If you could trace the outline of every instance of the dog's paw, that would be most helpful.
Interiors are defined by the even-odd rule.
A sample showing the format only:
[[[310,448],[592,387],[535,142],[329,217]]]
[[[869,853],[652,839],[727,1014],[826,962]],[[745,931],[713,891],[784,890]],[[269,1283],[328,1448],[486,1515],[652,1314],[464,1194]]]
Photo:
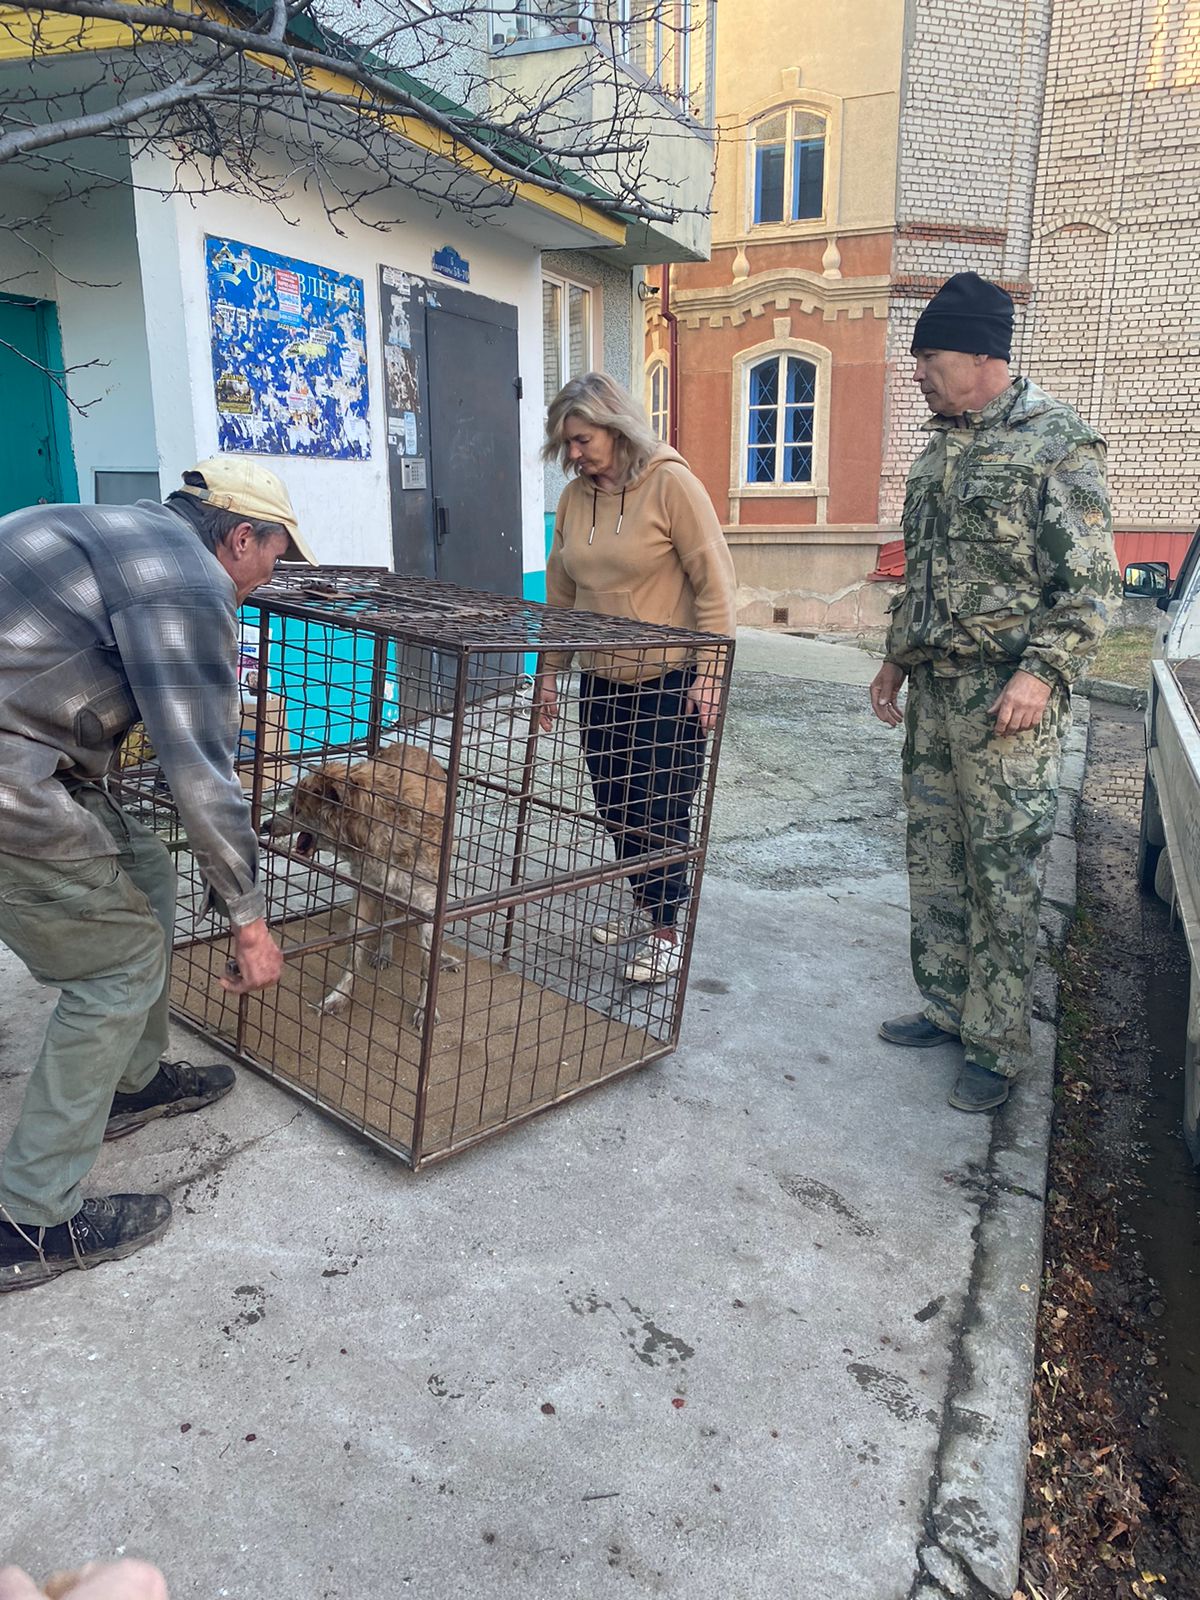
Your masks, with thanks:
[[[350,995],[336,990],[319,1003],[312,1007],[318,1014],[323,1015],[335,1016],[345,1011],[349,1007]]]
[[[365,964],[369,967],[378,970],[384,970],[390,967],[392,959],[391,951],[373,950],[364,953]]]
[[[418,1006],[413,1009],[411,1016],[412,1028],[419,1033],[423,1033],[427,1014],[425,1006]],[[433,1021],[436,1026],[442,1020],[439,1012],[435,1009],[433,1013]]]
[[[458,956],[447,950],[443,949],[440,958],[440,970],[448,972],[457,972],[462,970],[463,962]]]

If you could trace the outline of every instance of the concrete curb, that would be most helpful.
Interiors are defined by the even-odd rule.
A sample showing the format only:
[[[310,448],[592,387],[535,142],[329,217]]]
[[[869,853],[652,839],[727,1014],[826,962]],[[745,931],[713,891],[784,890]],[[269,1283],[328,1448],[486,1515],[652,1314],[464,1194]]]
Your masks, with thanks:
[[[1008,1600],[1019,1581],[1019,1557],[1042,1254],[1046,1178],[1052,1117],[1058,993],[1057,974],[1043,956],[1034,975],[1034,1062],[993,1124],[970,1287],[944,1415],[927,1523],[928,1541],[918,1552],[920,1571],[911,1600]],[[1046,951],[1061,949],[1076,911],[1077,854],[1074,834],[1086,762],[1090,707],[1077,699],[1073,727],[1065,742],[1058,819],[1046,856],[1040,942]]]
[[[1078,685],[1078,692],[1108,702],[1144,710],[1147,704],[1148,690],[1109,680],[1084,678]]]

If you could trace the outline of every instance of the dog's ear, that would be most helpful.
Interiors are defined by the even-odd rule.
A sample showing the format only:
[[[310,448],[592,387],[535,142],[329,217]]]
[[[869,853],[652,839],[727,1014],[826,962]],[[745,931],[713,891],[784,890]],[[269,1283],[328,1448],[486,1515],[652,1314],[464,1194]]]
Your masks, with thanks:
[[[336,805],[342,802],[346,779],[346,771],[323,767],[319,767],[310,772],[303,781],[303,786],[313,798]]]

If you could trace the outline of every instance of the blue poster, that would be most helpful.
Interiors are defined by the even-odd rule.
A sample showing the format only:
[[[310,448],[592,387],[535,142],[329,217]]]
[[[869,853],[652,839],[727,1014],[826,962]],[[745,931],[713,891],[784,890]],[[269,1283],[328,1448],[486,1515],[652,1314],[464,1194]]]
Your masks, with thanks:
[[[367,460],[370,450],[363,280],[231,240],[208,236],[205,241],[214,388],[219,427],[219,446],[222,451]]]

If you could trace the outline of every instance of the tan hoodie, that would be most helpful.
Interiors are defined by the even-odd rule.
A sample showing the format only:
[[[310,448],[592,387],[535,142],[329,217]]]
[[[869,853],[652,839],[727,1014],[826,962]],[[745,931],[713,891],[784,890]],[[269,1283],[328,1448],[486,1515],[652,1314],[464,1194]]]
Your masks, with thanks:
[[[678,451],[660,444],[643,471],[622,492],[597,488],[589,478],[572,479],[560,497],[546,575],[548,604],[728,636],[735,632],[734,569],[729,549],[707,493]],[[580,655],[580,667],[599,676],[626,682],[655,677],[695,660],[699,673],[717,666],[714,651],[674,649],[660,652],[591,652]],[[565,670],[571,658],[548,654],[544,660],[550,670]]]

